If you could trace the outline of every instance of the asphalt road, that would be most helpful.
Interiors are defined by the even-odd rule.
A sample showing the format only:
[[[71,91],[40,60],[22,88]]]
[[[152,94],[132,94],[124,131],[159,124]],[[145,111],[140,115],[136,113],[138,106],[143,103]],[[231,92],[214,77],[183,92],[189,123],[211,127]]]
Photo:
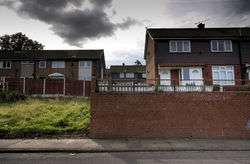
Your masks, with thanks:
[[[78,154],[60,153],[38,153],[10,154],[6,153],[0,154],[0,164],[79,164],[113,164],[211,164],[250,164],[250,151],[229,151],[219,152],[211,151],[207,152],[205,151],[201,152],[183,151],[176,151],[174,152],[135,152],[113,153],[82,153]]]

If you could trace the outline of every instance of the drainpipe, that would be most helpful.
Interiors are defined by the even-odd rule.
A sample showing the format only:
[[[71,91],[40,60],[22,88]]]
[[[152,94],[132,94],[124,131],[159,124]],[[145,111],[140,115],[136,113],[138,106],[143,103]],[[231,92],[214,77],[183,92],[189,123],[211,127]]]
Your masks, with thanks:
[[[241,79],[246,79],[244,78],[245,76],[243,72],[244,68],[242,62],[242,52],[241,45],[241,41],[243,41],[242,36],[242,32],[240,27],[239,31],[240,37],[238,41],[239,55],[239,59],[240,69],[240,73]],[[242,81],[240,83],[241,85],[245,83],[246,82]]]

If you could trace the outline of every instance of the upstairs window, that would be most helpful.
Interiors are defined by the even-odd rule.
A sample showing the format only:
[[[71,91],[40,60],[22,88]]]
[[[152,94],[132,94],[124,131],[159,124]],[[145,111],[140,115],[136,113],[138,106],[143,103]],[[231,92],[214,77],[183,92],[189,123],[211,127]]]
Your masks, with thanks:
[[[171,40],[169,43],[169,51],[172,52],[191,52],[191,44],[189,40]]]
[[[211,43],[211,52],[232,52],[232,41],[230,40],[212,40]]]
[[[52,68],[65,68],[65,62],[63,61],[52,61]]]
[[[39,61],[39,68],[43,69],[46,68],[46,61]]]
[[[11,61],[0,61],[0,69],[11,69],[11,65],[12,65]]]

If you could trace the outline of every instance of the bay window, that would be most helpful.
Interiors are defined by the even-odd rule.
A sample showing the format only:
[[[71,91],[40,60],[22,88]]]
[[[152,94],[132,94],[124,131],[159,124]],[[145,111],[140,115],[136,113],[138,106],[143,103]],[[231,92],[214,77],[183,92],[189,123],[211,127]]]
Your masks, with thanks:
[[[229,85],[235,85],[234,68],[233,66],[212,66],[212,72],[213,80],[213,84],[222,85],[222,86]]]
[[[181,76],[182,80],[181,81],[182,85],[203,85],[203,81],[202,68],[198,67],[185,67],[183,68],[182,68],[181,72]]]

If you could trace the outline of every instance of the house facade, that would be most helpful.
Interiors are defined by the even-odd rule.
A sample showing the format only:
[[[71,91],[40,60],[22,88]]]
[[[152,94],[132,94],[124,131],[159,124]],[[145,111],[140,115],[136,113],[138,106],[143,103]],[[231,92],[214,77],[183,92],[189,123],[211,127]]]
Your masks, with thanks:
[[[232,86],[246,84],[250,78],[250,28],[206,28],[203,26],[199,26],[199,28],[161,29],[147,29],[146,34],[145,50],[144,57],[146,61],[147,83],[154,85],[158,84],[163,85],[196,85],[198,86],[209,85]]]
[[[146,66],[144,65],[128,65],[122,64],[124,65],[114,65],[110,66],[110,70],[109,68],[107,75],[108,73],[108,78],[114,80],[139,80],[141,81],[146,80]]]
[[[75,80],[81,80],[90,81],[94,78],[103,78],[103,73],[105,69],[105,65],[104,52],[103,50],[35,50],[33,51],[0,51],[0,78],[7,78],[63,78]]]

